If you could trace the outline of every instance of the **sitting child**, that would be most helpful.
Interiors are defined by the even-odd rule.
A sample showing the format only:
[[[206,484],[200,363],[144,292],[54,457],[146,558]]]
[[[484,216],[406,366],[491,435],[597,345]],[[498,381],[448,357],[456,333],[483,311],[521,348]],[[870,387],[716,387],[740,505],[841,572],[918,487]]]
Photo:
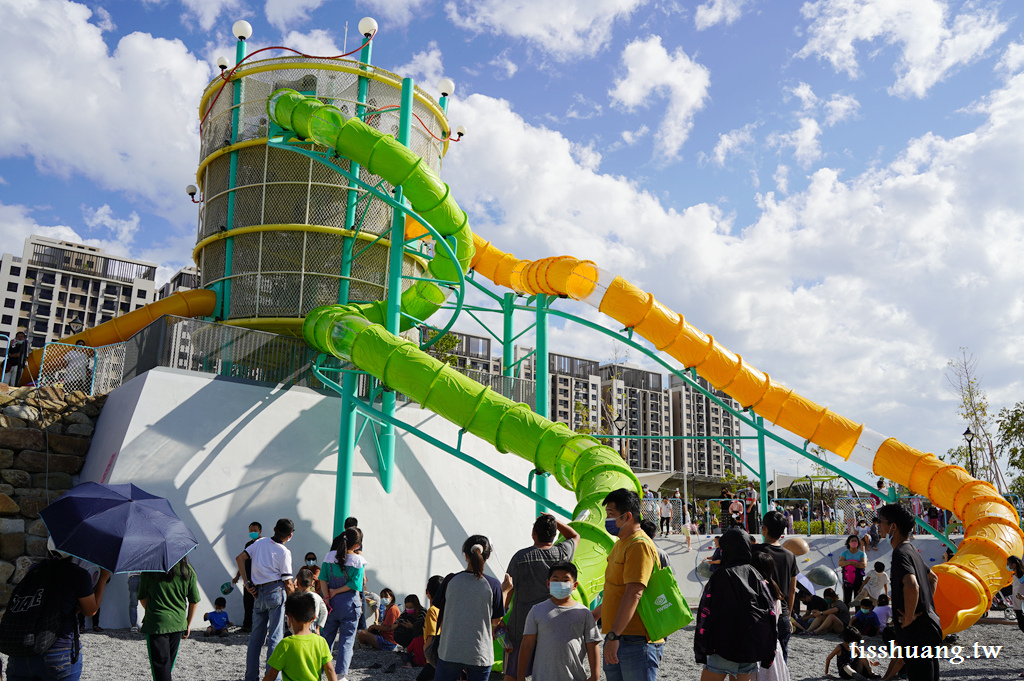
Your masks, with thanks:
[[[285,616],[293,635],[282,639],[267,660],[267,671],[263,681],[276,681],[280,672],[287,681],[320,681],[322,672],[326,674],[329,681],[338,681],[332,662],[332,655],[325,638],[311,632],[310,626],[316,615],[316,602],[310,593],[296,593],[289,596],[285,604]]]
[[[380,593],[380,605],[383,610],[381,623],[368,626],[366,630],[358,631],[357,640],[366,645],[385,651],[393,651],[397,646],[394,635],[398,619],[401,614],[395,602],[394,592],[388,588],[383,588]]]
[[[829,666],[833,658],[838,658],[837,663],[840,678],[845,679],[865,678],[872,679],[880,679],[879,675],[871,671],[871,666],[880,664],[859,656],[856,658],[852,658],[851,644],[861,641],[861,633],[850,627],[846,627],[842,633],[842,642],[826,657],[825,676],[829,678]]]
[[[404,611],[398,618],[394,632],[395,641],[407,650],[402,655],[405,662],[404,667],[422,667],[426,665],[426,661],[423,650],[424,642],[423,636],[426,612],[420,603],[417,595],[411,594],[405,598]]]
[[[210,622],[210,626],[208,626],[204,633],[205,636],[217,635],[218,636],[226,636],[228,633],[229,620],[228,615],[225,611],[226,605],[226,599],[222,597],[217,597],[214,602],[215,611],[204,614],[203,620]]]
[[[855,596],[854,600],[859,601],[865,598],[870,599],[873,603],[877,603],[878,598],[882,595],[888,595],[889,579],[885,572],[885,564],[879,561],[874,563],[874,571],[870,573],[859,593]]]
[[[889,597],[883,594],[878,597],[878,606],[874,609],[874,613],[878,619],[882,638],[888,640],[895,639],[894,630],[891,624],[892,614]]]
[[[877,616],[873,611],[874,606],[870,599],[863,599],[860,604],[860,608],[854,615],[851,621],[851,625],[865,636],[876,637],[881,629],[881,625]]]
[[[308,593],[312,595],[316,604],[316,616],[311,626],[311,630],[315,633],[319,634],[326,623],[328,615],[328,610],[322,598],[316,591],[318,581],[312,569],[308,567],[303,567],[299,571],[296,577],[297,588],[296,593]]]

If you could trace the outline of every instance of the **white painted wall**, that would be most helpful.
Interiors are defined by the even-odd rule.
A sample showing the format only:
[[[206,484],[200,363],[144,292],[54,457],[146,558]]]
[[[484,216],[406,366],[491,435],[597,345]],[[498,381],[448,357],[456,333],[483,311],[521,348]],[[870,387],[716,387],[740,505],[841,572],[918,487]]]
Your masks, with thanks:
[[[131,482],[148,492],[168,498],[176,512],[192,529],[201,545],[189,556],[198,573],[203,600],[198,613],[209,611],[221,585],[236,573],[234,558],[246,543],[248,522],[261,521],[266,536],[280,516],[295,521],[295,536],[289,544],[296,572],[306,551],[314,551],[321,560],[332,539],[340,399],[303,388],[288,389],[170,369],[154,369],[111,392],[101,416],[81,479],[119,484]],[[354,467],[352,512],[364,533],[369,590],[391,587],[400,599],[412,591],[424,598],[428,576],[463,569],[460,546],[470,534],[481,533],[490,538],[496,549],[487,568],[499,578],[515,550],[529,545],[535,502],[408,433],[397,432],[394,491],[386,495],[379,483],[376,452],[368,426],[361,439]],[[461,449],[516,480],[525,483],[532,465],[513,455],[504,455],[467,433]],[[102,627],[128,627],[126,576],[118,574],[107,588],[101,614]],[[457,439],[457,427],[414,405],[399,407],[398,417],[453,445]],[[551,479],[548,492],[553,501],[571,510],[575,497]],[[226,598],[233,623],[242,622],[242,597],[237,589]]]

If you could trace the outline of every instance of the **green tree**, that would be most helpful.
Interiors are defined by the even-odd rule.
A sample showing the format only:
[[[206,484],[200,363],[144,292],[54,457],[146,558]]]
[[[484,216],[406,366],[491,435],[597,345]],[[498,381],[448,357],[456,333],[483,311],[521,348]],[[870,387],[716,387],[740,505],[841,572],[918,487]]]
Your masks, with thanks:
[[[460,341],[457,336],[451,333],[447,333],[437,340],[429,349],[429,353],[443,363],[447,364],[452,367],[457,367],[457,356],[451,352],[458,347]],[[435,330],[431,329],[427,331],[427,337],[428,341],[434,339],[439,333]]]
[[[581,434],[592,434],[597,433],[602,429],[590,427],[590,410],[584,402],[577,400],[574,405],[574,410],[575,416],[580,420],[580,425],[574,428],[574,431]]]
[[[1006,486],[995,459],[994,445],[991,436],[991,419],[986,391],[982,388],[981,377],[978,370],[979,361],[970,353],[968,348],[961,346],[959,355],[947,362],[946,376],[950,390],[958,399],[957,413],[967,424],[976,437],[971,446],[957,446],[947,451],[948,462],[964,466],[973,465],[975,477],[990,482],[1003,491]]]
[[[1007,457],[1010,468],[1018,473],[1009,486],[1010,492],[1024,498],[1024,401],[1016,403],[1012,408],[1001,408],[997,418],[997,452]]]

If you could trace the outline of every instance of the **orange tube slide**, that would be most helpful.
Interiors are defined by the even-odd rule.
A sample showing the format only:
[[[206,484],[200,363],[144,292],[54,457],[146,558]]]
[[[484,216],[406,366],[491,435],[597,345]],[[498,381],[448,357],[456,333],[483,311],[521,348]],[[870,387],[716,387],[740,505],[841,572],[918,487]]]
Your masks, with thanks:
[[[971,478],[963,468],[943,463],[938,458],[881,435],[803,397],[748,364],[654,298],[621,277],[603,271],[592,262],[563,255],[534,261],[520,260],[474,235],[476,251],[470,267],[497,285],[526,294],[566,295],[589,304],[646,339],[688,368],[693,368],[712,385],[769,421],[879,475],[909,488],[913,493],[927,496],[936,505],[953,511],[964,523],[965,537],[952,561],[934,567],[939,580],[935,603],[945,634],[964,630],[976,622],[989,607],[993,594],[1011,581],[1011,574],[1004,568],[1007,556],[1024,554],[1024,537],[1016,511],[991,484]]]
[[[61,343],[74,344],[81,339],[87,346],[96,347],[124,341],[132,336],[163,315],[172,315],[186,317],[208,316],[213,313],[216,303],[216,292],[199,288],[198,290],[180,291],[129,313],[74,335],[61,339]],[[30,354],[21,378],[22,385],[33,381],[38,374],[44,349],[40,348]]]

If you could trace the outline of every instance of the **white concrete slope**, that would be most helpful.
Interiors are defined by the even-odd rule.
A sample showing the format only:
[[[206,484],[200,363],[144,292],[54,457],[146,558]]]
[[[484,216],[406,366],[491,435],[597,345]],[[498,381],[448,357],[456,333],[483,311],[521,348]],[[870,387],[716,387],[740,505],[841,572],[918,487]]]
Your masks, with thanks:
[[[289,544],[296,572],[307,551],[322,559],[332,540],[340,399],[303,388],[287,388],[159,367],[111,392],[100,418],[81,480],[121,484],[130,482],[151,493],[168,498],[177,514],[191,527],[201,545],[188,557],[196,568],[204,600],[198,612],[211,611],[221,585],[236,573],[234,557],[243,549],[250,521],[260,521],[267,535],[278,518],[289,517],[296,523],[295,536]],[[462,570],[461,546],[469,534],[487,535],[496,547],[487,571],[500,579],[513,552],[529,544],[535,503],[482,472],[410,434],[397,432],[394,491],[386,495],[379,482],[376,450],[368,425],[360,441],[354,468],[352,511],[365,535],[368,590],[392,587],[400,600],[408,593],[418,593],[422,602],[428,576]],[[532,465],[516,456],[500,454],[488,444],[467,433],[461,450],[525,485]],[[444,442],[455,444],[459,428],[416,405],[399,406],[398,416]],[[126,576],[114,576],[100,613],[102,627],[128,627]],[[574,496],[550,480],[549,498],[569,510],[574,507]],[[242,596],[237,588],[227,597],[232,623],[242,622]]]

